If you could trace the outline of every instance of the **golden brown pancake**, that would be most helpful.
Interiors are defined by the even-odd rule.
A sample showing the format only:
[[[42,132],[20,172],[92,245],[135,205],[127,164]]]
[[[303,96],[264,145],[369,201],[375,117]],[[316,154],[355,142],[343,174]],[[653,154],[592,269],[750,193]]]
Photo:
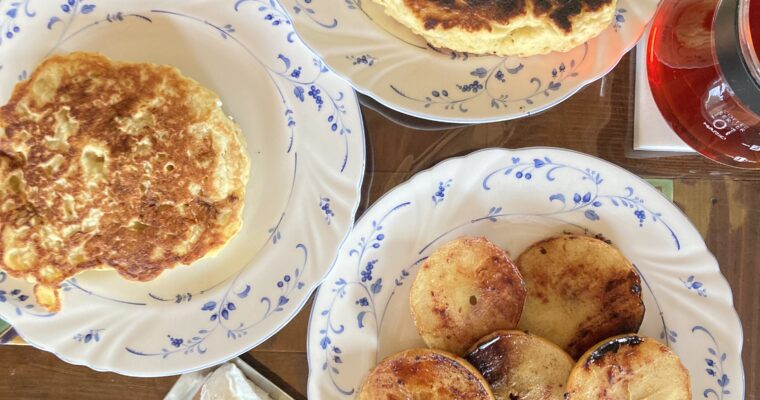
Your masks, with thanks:
[[[516,55],[525,56],[548,53],[552,51],[567,51],[589,40],[599,34],[611,23],[615,12],[616,0],[374,0],[385,7],[386,13],[435,46],[478,54]]]
[[[57,289],[62,281],[88,269],[112,268],[127,279],[145,281],[157,277],[164,269],[191,263],[220,249],[240,228],[249,165],[239,128],[222,112],[218,96],[170,66],[116,62],[91,52],[49,57],[37,67],[28,80],[17,85],[8,104],[0,108],[0,267],[11,275],[36,282],[35,292],[39,303],[54,311],[60,308]]]

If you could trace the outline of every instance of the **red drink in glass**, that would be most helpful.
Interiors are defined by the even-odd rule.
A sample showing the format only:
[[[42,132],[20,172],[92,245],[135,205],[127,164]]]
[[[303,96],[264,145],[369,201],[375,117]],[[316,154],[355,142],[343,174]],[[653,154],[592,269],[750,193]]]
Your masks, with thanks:
[[[653,21],[647,52],[647,71],[654,99],[664,117],[676,133],[690,146],[705,156],[720,163],[742,168],[760,169],[760,114],[752,102],[754,89],[760,97],[760,65],[756,57],[760,52],[760,0],[734,1],[737,5],[739,22],[735,27],[716,20],[716,11],[722,2],[717,0],[663,0]],[[725,41],[721,42],[716,37],[716,29],[735,29],[737,41],[734,45],[744,48],[739,61],[746,67],[758,86],[754,87],[742,84],[743,96],[737,95],[737,88],[731,86],[731,72],[717,55],[716,46],[726,46]]]

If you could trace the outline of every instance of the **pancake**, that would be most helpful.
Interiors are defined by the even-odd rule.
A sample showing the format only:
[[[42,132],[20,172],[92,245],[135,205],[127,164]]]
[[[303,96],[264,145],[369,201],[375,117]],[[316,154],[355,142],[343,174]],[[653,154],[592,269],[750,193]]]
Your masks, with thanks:
[[[373,0],[385,8],[387,14],[417,34],[422,36],[433,46],[477,54],[528,56],[548,53],[554,51],[565,52],[586,42],[599,34],[611,24],[615,14],[617,0]]]
[[[17,84],[9,102],[0,109],[0,268],[14,276],[35,282],[36,301],[54,312],[60,308],[58,288],[62,281],[84,271],[94,269],[114,269],[125,278],[144,282],[179,264],[189,264],[220,249],[241,229],[243,201],[250,166],[239,127],[223,113],[218,96],[170,66],[117,62],[97,54],[80,52],[50,57],[42,62],[26,81]]]
[[[493,400],[494,398],[488,383],[475,368],[464,360],[452,354],[436,350],[422,349],[411,349],[388,357],[375,367],[365,379],[357,395],[358,400],[418,399],[457,400],[461,399],[476,400]]]

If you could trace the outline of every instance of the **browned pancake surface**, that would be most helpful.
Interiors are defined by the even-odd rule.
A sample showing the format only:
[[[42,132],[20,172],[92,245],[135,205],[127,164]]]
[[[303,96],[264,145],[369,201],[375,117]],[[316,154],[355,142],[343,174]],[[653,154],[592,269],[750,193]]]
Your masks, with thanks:
[[[537,17],[548,16],[556,26],[566,32],[572,32],[572,25],[571,18],[585,12],[597,11],[606,5],[610,4],[613,0],[444,0],[404,0],[406,5],[424,24],[425,29],[431,30],[439,27],[445,29],[459,28],[472,32],[483,30],[490,30],[492,23],[506,24],[516,17],[523,16],[531,12]]]
[[[218,187],[216,170],[220,161],[219,148],[210,131],[226,132],[232,142],[236,131],[214,113],[219,113],[216,96],[193,81],[181,76],[175,68],[148,64],[115,63],[102,56],[85,53],[74,53],[67,56],[54,56],[43,62],[27,81],[17,85],[9,102],[0,111],[0,181],[15,174],[10,186],[1,196],[0,224],[19,236],[15,242],[26,241],[34,252],[32,262],[24,262],[25,274],[35,277],[38,282],[52,286],[82,270],[103,266],[115,268],[122,276],[137,280],[147,280],[178,264],[188,264],[225,243],[230,236],[223,223],[233,224],[242,207],[242,192]],[[231,164],[247,168],[247,160],[240,149],[227,149]],[[50,243],[47,228],[58,234],[70,229],[62,241]],[[96,227],[88,226],[93,208],[100,214]],[[230,184],[244,190],[244,182],[237,181]],[[62,124],[70,124],[68,133],[62,133]],[[210,122],[207,130],[201,129],[198,124]],[[76,248],[83,255],[71,259]],[[5,251],[0,241],[0,256]]]

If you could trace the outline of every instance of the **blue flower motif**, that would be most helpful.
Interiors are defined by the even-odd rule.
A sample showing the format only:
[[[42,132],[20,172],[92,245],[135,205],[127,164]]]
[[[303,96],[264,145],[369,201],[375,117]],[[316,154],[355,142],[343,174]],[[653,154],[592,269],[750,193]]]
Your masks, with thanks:
[[[626,9],[622,8],[618,8],[616,11],[613,28],[614,28],[615,32],[619,32],[622,28],[623,24],[627,21],[624,14],[628,11]]]
[[[80,333],[76,334],[72,339],[78,342],[82,343],[99,342],[100,338],[100,332],[104,331],[104,329],[91,329],[84,334]]]
[[[367,298],[365,297],[363,297],[361,298],[355,302],[358,305],[365,307],[369,306],[369,303]]]
[[[432,197],[432,201],[434,202],[435,206],[444,201],[446,189],[450,188],[453,179],[449,179],[446,181],[440,181],[438,184],[437,190]]]
[[[169,338],[170,343],[173,347],[178,348],[184,343],[184,340],[180,338],[176,338],[169,335],[166,336]]]
[[[728,387],[730,380],[727,374],[725,374],[723,365],[727,358],[727,354],[721,351],[718,343],[709,330],[702,326],[694,326],[691,333],[698,332],[702,332],[708,336],[712,341],[712,345],[707,349],[709,356],[704,359],[706,367],[705,370],[708,376],[715,378],[718,388],[708,388],[703,391],[703,396],[708,399],[711,395],[718,400],[723,399],[725,395],[730,395],[731,391]]]
[[[373,66],[376,60],[376,58],[369,54],[363,54],[365,55],[358,56],[354,56],[352,55],[346,56],[346,60],[347,59],[351,60],[353,65],[360,65]]]
[[[335,216],[335,214],[331,208],[330,203],[330,198],[326,197],[320,197],[320,209],[323,211],[324,215],[324,219],[327,223],[329,226],[331,223],[331,218]]]
[[[466,84],[458,84],[456,85],[459,90],[464,93],[471,92],[476,93],[484,88],[483,84],[478,80],[474,80],[472,83]]]
[[[372,259],[374,260],[369,261],[364,268],[360,273],[361,277],[361,281],[364,282],[372,281],[373,280],[372,271],[374,267],[378,260],[376,259]]]
[[[521,63],[515,66],[511,58],[502,58],[489,68],[479,67],[469,72],[471,76],[478,78],[472,82],[457,84],[456,88],[465,96],[458,98],[450,98],[442,91],[432,91],[432,96],[417,97],[408,95],[403,88],[393,85],[389,86],[397,95],[409,100],[420,103],[426,108],[433,106],[441,106],[446,110],[458,110],[463,113],[469,112],[467,105],[469,101],[485,95],[490,97],[491,108],[499,109],[503,107],[507,108],[512,104],[517,103],[524,109],[526,105],[531,105],[535,103],[534,99],[538,96],[543,95],[548,98],[554,92],[558,92],[566,79],[578,76],[577,68],[586,58],[588,54],[588,47],[579,63],[574,59],[569,59],[569,68],[564,61],[551,70],[552,75],[550,80],[535,76],[529,79],[530,83],[535,85],[534,91],[526,95],[513,95],[505,92],[504,88],[493,89],[493,82],[506,83],[506,74],[517,75],[526,67]],[[452,51],[452,57],[456,58],[456,53]]]
[[[0,41],[1,46],[4,38],[9,40],[12,39],[21,32],[21,28],[18,23],[22,16],[33,17],[37,14],[29,10],[29,6],[30,0],[15,0],[17,1],[5,2],[10,4],[10,6],[3,16],[9,17],[3,20],[0,15]]]
[[[701,297],[707,297],[707,291],[702,282],[697,281],[694,275],[689,275],[686,280],[680,279],[686,289],[694,291]]]
[[[307,94],[314,99],[318,107],[318,110],[321,110],[322,106],[323,106],[324,102],[321,96],[321,89],[319,88],[315,85],[311,85]]]
[[[639,222],[639,226],[643,226],[643,223],[646,218],[646,214],[644,210],[640,209],[639,209],[635,211],[634,210],[634,215],[638,218]]]

